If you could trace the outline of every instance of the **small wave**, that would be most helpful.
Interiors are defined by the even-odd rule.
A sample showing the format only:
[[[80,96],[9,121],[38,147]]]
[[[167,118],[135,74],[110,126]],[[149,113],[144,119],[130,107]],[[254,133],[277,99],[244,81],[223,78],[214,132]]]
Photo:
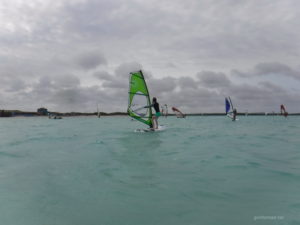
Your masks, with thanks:
[[[293,220],[288,224],[291,225],[300,225],[300,221]]]
[[[105,142],[102,140],[96,140],[96,141],[91,143],[91,145],[105,145]]]
[[[262,165],[259,163],[250,161],[249,163],[248,161],[248,165],[252,166],[253,167],[258,167]]]
[[[189,137],[190,140],[194,140],[197,139],[197,140],[202,138],[202,136],[200,135],[197,135]]]
[[[13,147],[11,146],[16,146],[21,145],[29,141],[27,140],[17,140],[19,141],[14,141],[10,143],[8,143],[8,146]]]
[[[4,152],[0,152],[0,156],[2,156],[14,158],[21,158],[22,156],[16,154]]]
[[[217,159],[223,159],[224,157],[220,155],[215,155],[214,158]]]
[[[242,170],[240,169],[244,170],[248,169],[248,167],[244,165],[228,165],[230,166],[225,166],[225,168],[232,169],[237,169]]]
[[[300,176],[296,174],[291,173],[291,172],[282,171],[274,170],[269,171],[274,174],[279,175],[286,178],[293,178],[300,179]]]
[[[181,152],[175,151],[177,152],[173,151],[171,152],[167,152],[163,153],[164,156],[175,155]]]
[[[294,203],[296,204],[291,204],[290,207],[296,209],[300,209],[300,203]]]
[[[197,196],[198,196],[202,198],[214,199],[218,199],[231,200],[233,195],[232,194],[223,192],[219,193],[212,192],[206,191],[197,191],[194,193],[196,197]]]

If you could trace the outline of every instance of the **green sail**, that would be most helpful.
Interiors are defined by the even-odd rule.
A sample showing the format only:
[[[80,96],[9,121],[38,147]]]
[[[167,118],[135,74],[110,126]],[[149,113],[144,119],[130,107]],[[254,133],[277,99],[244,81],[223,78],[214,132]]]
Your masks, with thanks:
[[[149,94],[148,90],[142,71],[139,71],[135,72],[131,72],[130,74],[129,85],[129,96],[128,109],[127,111],[129,116],[152,127],[152,116],[151,103]]]

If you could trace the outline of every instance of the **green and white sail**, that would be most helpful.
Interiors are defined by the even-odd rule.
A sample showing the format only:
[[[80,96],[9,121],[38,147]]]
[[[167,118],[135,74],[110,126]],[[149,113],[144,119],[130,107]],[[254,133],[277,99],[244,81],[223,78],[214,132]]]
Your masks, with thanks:
[[[152,116],[151,103],[149,94],[148,90],[142,71],[139,71],[135,72],[131,72],[130,74],[129,85],[129,96],[128,109],[127,111],[129,116],[152,127]]]

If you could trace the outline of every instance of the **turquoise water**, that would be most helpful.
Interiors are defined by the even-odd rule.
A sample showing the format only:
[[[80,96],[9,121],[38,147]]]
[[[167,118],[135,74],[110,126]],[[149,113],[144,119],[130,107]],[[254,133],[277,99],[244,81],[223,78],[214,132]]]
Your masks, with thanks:
[[[160,123],[168,126],[168,130],[152,133],[134,133],[134,129],[144,127],[138,122],[133,122],[127,117],[77,117],[52,120],[45,118],[0,118],[0,224],[7,225],[192,225],[203,224],[207,225],[300,224],[300,117],[248,117],[240,117],[238,122],[232,122],[226,117],[189,117],[185,119],[169,118],[161,118]]]

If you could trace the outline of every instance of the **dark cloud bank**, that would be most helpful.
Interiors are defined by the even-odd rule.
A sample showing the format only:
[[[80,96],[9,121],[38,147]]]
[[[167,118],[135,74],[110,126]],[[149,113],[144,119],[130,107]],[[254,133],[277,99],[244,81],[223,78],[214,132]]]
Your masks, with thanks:
[[[235,70],[228,74],[222,72],[208,71],[202,71],[197,73],[194,77],[184,76],[177,78],[169,76],[164,76],[160,78],[155,77],[150,70],[143,69],[151,96],[158,98],[160,103],[178,107],[187,113],[206,112],[224,112],[224,97],[230,95],[235,105],[240,111],[259,112],[264,112],[279,111],[279,104],[285,104],[290,112],[299,112],[299,102],[300,96],[298,93],[292,92],[283,85],[275,80],[249,82],[249,80],[254,79],[258,77],[275,75],[283,77],[290,76],[295,82],[299,82],[298,71],[280,63],[262,63],[257,65],[251,70],[246,72]],[[94,57],[79,58],[83,61],[76,61],[80,68],[84,62],[83,70],[93,70],[88,76],[95,79],[91,84],[87,85],[82,84],[81,80],[84,73],[78,75],[74,73],[41,76],[36,80],[27,82],[26,79],[6,77],[1,84],[1,106],[7,108],[13,109],[17,108],[21,109],[32,110],[43,105],[51,110],[64,111],[78,111],[91,112],[96,111],[96,107],[99,102],[101,110],[109,112],[114,111],[126,111],[128,94],[128,83],[129,73],[143,68],[141,64],[135,62],[122,64],[116,67],[113,73],[102,68],[96,69]],[[97,64],[100,65],[107,60],[101,57]],[[238,83],[234,81],[236,76],[241,80]],[[91,62],[87,61],[90,58]]]

